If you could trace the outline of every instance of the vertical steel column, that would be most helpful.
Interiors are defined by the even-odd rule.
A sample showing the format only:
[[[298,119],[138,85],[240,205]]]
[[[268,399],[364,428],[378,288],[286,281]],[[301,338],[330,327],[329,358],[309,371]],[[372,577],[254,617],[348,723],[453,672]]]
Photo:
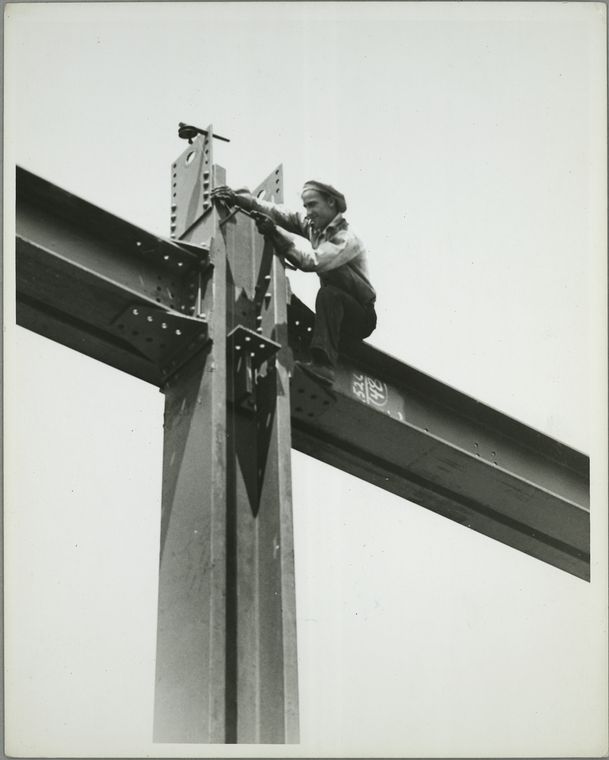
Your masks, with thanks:
[[[257,368],[248,404],[237,403],[239,378],[234,370],[228,383],[233,383],[229,396],[236,400],[228,409],[228,466],[229,478],[227,619],[229,623],[228,678],[228,741],[249,743],[298,742],[298,698],[290,452],[291,448],[287,332],[286,281],[282,265],[256,231],[252,221],[238,213],[223,226],[227,256],[227,315],[229,332],[240,325],[259,335],[281,344],[280,352]],[[282,176],[280,167],[255,190],[256,196],[264,192],[269,199],[282,201]],[[239,357],[233,357],[228,366],[235,368]]]
[[[226,626],[226,344],[225,253],[222,236],[212,241],[210,256],[213,268],[201,274],[201,298],[195,309],[206,314],[211,342],[166,383],[163,389],[165,396],[163,475],[154,731],[154,740],[158,742],[224,742],[226,735],[225,698]],[[207,139],[197,138],[172,166],[172,235],[196,243],[208,242],[218,222],[216,210],[211,207],[207,186],[203,197],[203,178],[211,176],[211,134]]]
[[[212,186],[224,182],[223,172],[211,164],[211,126],[206,137],[197,137],[172,167],[172,235],[186,242],[211,245],[212,274],[202,275],[199,310],[207,316],[211,343],[166,384],[163,490],[154,739],[160,742],[298,742],[298,699],[290,457],[291,442],[288,368],[286,282],[282,265],[257,233],[251,221],[238,213],[223,224],[208,198]],[[283,346],[277,355],[255,364],[250,360],[238,376],[233,343],[227,356],[227,334],[240,325],[252,337],[275,340]],[[279,168],[256,190],[281,201],[281,172]],[[239,383],[247,380],[245,397]]]

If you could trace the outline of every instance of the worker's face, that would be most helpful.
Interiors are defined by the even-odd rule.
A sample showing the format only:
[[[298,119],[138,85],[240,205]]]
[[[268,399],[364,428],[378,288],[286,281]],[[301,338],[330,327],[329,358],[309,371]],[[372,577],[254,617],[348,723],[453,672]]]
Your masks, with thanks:
[[[314,227],[321,230],[336,216],[337,212],[335,202],[331,199],[315,190],[308,189],[303,192],[302,197],[303,205],[307,213],[307,215]]]

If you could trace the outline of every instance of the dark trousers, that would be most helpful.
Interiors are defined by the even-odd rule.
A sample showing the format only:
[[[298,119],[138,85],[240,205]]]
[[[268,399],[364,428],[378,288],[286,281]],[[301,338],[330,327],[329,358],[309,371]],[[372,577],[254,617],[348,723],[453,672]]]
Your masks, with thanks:
[[[323,353],[332,366],[336,364],[341,336],[360,339],[367,338],[375,328],[377,319],[373,304],[364,307],[351,295],[345,291],[332,285],[322,285],[316,297],[316,314],[311,347],[314,358],[317,351]]]

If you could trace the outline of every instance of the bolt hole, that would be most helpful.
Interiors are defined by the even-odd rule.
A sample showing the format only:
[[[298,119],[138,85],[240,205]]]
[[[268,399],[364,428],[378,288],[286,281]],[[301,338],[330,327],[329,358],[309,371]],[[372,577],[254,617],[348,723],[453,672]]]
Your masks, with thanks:
[[[154,340],[150,337],[148,337],[145,339],[147,343],[150,343]]]
[[[137,331],[132,331],[132,335],[134,336],[138,336],[139,334],[139,332]]]
[[[314,414],[312,413],[308,413],[308,417],[312,418],[313,416],[314,418]]]
[[[302,412],[303,411],[301,407],[296,407],[296,411],[298,412]]]

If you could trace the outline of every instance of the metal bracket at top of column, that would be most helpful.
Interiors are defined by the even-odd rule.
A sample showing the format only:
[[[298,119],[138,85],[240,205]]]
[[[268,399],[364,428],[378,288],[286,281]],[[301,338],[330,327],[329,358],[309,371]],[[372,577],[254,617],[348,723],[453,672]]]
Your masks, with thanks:
[[[178,239],[183,235],[205,214],[211,209],[212,172],[213,158],[212,150],[213,130],[211,124],[206,130],[200,130],[191,137],[192,141],[172,165],[171,172],[171,213],[170,232],[172,238]]]
[[[198,134],[206,136],[211,132],[200,128],[180,122],[178,129],[178,136],[182,139],[187,139],[190,145]],[[229,139],[217,134],[212,134],[211,136],[216,139],[227,142],[231,142]]]

